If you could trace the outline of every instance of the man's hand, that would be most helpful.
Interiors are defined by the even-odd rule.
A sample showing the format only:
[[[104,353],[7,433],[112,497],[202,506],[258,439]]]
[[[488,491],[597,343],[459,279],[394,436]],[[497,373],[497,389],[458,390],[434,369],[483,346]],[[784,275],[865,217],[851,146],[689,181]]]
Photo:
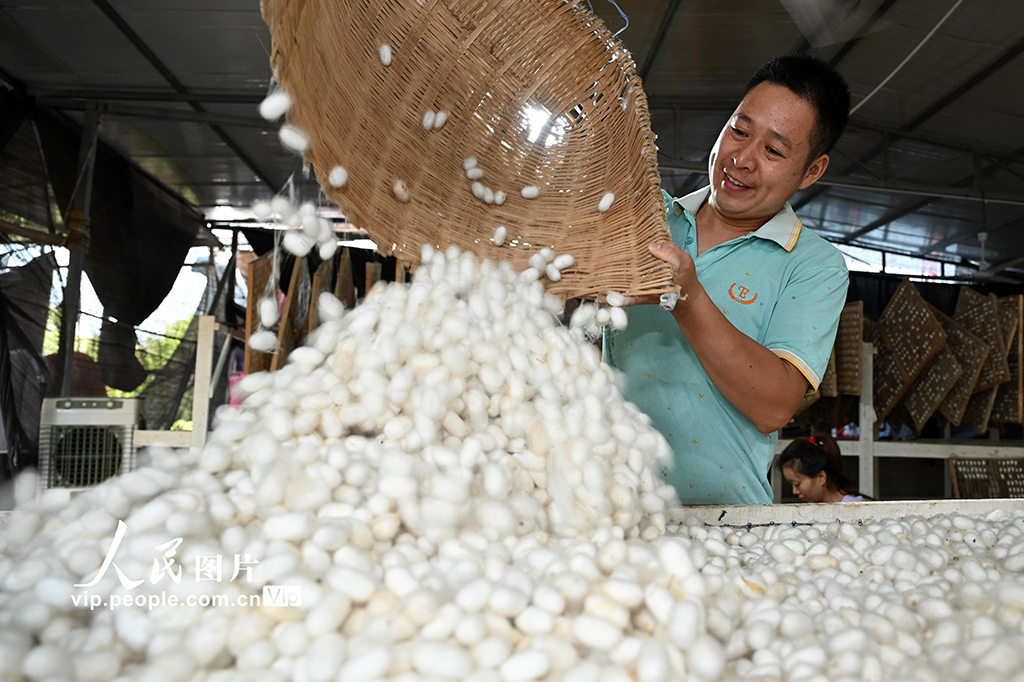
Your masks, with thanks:
[[[649,245],[650,252],[656,257],[668,263],[673,268],[673,281],[680,289],[680,305],[684,301],[688,301],[700,286],[696,276],[694,261],[690,255],[671,242],[656,242]],[[627,297],[627,305],[637,305],[648,304],[659,305],[661,295],[655,294],[641,296]]]

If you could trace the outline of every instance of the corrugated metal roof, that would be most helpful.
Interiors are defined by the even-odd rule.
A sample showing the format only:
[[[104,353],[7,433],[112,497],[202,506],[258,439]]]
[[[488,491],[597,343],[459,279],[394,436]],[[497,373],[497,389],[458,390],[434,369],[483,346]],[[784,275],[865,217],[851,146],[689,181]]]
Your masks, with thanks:
[[[0,0],[0,69],[23,83],[42,105],[66,107],[73,119],[86,101],[101,101],[111,108],[101,127],[105,138],[170,187],[200,206],[247,205],[302,173],[302,161],[279,147],[273,127],[259,121],[254,108],[268,88],[270,35],[253,0]],[[810,188],[794,200],[805,223],[832,239],[910,253],[927,252],[949,259],[979,259],[978,230],[990,230],[985,259],[993,264],[1023,255],[1024,191],[1024,17],[1019,0],[965,1],[914,58],[858,112],[836,149],[826,179],[835,186]],[[953,0],[816,0],[617,0],[631,24],[620,36],[644,70],[667,188],[679,192],[700,183],[691,171],[703,167],[713,142],[751,74],[769,57],[802,49],[838,64],[858,103],[904,59],[953,5]],[[827,33],[808,34],[809,20],[789,14],[809,4],[826,16]],[[610,1],[589,0],[614,31],[624,24]],[[990,200],[982,211],[981,192]],[[969,195],[973,201],[943,195]]]

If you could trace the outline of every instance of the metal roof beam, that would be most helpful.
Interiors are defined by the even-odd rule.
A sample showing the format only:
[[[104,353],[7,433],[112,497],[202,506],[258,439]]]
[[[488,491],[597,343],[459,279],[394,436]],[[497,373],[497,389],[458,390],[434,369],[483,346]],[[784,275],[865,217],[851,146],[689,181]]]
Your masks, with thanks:
[[[834,68],[852,51],[867,34],[879,19],[887,13],[891,7],[895,4],[896,0],[885,0],[872,14],[863,24],[851,40],[847,41],[843,46],[829,61],[830,66]]]
[[[247,117],[170,108],[119,104],[101,104],[100,109],[103,114],[117,117],[138,118],[199,123],[207,125],[226,125],[267,129],[275,129],[276,125],[257,117]],[[84,111],[96,104],[83,100],[68,99],[45,97],[38,97],[35,101],[38,106],[54,109]]]
[[[915,255],[920,256],[926,256],[941,250],[948,246],[960,243],[976,236],[979,232],[984,231],[990,234],[994,232],[998,231],[1024,223],[1024,214],[1018,214],[1012,218],[995,226],[983,228],[979,226],[979,230],[949,237],[917,251]]]
[[[886,142],[877,145],[860,158],[861,163],[866,163],[879,154],[885,148],[889,146],[933,117],[1015,58],[1024,52],[1024,38],[1022,38],[955,88],[894,132]],[[795,211],[803,207],[828,190],[823,186],[808,193],[794,207]],[[853,166],[845,168],[844,174],[849,173]]]
[[[165,90],[107,89],[60,89],[56,90],[46,90],[33,93],[36,98],[76,99],[94,101],[133,101],[156,102],[178,102],[218,104],[259,104],[265,97],[265,93],[256,91],[190,91],[186,93]]]
[[[189,90],[159,58],[110,4],[107,0],[93,0],[93,2],[121,32],[126,39],[130,42],[179,94],[192,95]],[[224,130],[219,124],[210,124],[210,128],[233,153],[259,178],[276,194],[282,187],[272,180],[256,163]],[[197,112],[206,113],[205,109],[199,102],[190,102],[190,106]]]
[[[858,238],[868,233],[887,225],[896,220],[916,211],[935,200],[933,197],[926,197],[888,212],[876,220],[846,236],[840,243],[849,244]]]
[[[667,34],[673,19],[678,9],[681,4],[681,0],[670,0],[667,8],[651,46],[646,55],[643,63],[638,72],[641,79],[645,81],[659,53]]]
[[[985,156],[1011,163],[1024,163],[1024,158],[998,150],[972,145],[965,141],[954,140],[926,133],[916,132],[908,132],[869,121],[857,119],[850,119],[847,128],[869,131],[893,137],[898,135],[900,138],[970,154],[980,153]],[[711,111],[732,112],[735,108],[738,100],[706,99],[706,100],[684,97],[654,96],[648,99],[649,110]]]

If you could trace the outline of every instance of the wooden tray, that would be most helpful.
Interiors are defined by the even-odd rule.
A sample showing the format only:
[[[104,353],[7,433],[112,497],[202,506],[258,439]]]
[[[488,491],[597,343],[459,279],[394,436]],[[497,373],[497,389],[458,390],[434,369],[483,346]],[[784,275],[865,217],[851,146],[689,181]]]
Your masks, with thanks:
[[[962,369],[948,345],[944,344],[914,382],[910,386],[900,402],[905,407],[912,422],[910,425],[919,435],[924,425],[939,406],[962,374]]]
[[[932,312],[943,326],[947,334],[947,344],[961,368],[961,374],[938,408],[938,412],[954,425],[960,424],[975,384],[989,353],[989,346],[979,337],[972,333],[965,327],[932,306]]]
[[[837,373],[837,358],[835,348],[834,348],[828,362],[826,370],[818,389],[822,397],[826,397],[833,398],[839,396]]]
[[[837,389],[840,394],[847,395],[861,395],[861,345],[863,341],[864,325],[863,300],[847,303],[841,314],[834,352],[836,362],[837,384]]]
[[[891,349],[894,361],[904,383],[908,385],[913,382],[946,340],[946,334],[941,325],[931,312],[928,305],[907,278],[905,278],[888,303],[879,320],[881,334]]]
[[[992,457],[963,458],[951,456],[949,463],[954,498],[961,499],[1024,498],[1024,458],[1011,459]]]
[[[892,351],[888,344],[882,336],[879,325],[875,327],[871,340],[875,350],[873,361],[873,400],[876,413],[876,424],[881,422],[898,402],[910,385],[903,381]]]
[[[991,415],[997,392],[997,387],[992,387],[976,393],[969,399],[962,423],[972,428],[980,434],[986,433],[988,429]]]
[[[973,390],[976,393],[1003,383],[1010,379],[1008,364],[1006,358],[1006,348],[1000,325],[1000,317],[996,297],[986,297],[963,285],[959,293],[954,319],[976,335],[982,338],[990,347],[990,352],[983,366]]]
[[[1011,328],[1007,359],[1011,380],[999,386],[990,421],[1001,423],[1024,423],[1024,367],[1021,362],[1021,357],[1024,352],[1024,296],[1014,295],[998,299],[1001,311],[1009,311],[1013,314],[1004,320]]]

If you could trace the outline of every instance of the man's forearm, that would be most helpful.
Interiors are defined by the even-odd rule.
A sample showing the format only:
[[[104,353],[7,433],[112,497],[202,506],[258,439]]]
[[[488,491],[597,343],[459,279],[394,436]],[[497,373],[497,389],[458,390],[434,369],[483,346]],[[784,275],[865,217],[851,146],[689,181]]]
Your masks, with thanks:
[[[717,307],[701,286],[697,287],[683,305],[677,305],[672,314],[708,376],[729,402],[762,432],[770,433],[784,426],[796,411],[809,383],[795,367],[737,329]]]

